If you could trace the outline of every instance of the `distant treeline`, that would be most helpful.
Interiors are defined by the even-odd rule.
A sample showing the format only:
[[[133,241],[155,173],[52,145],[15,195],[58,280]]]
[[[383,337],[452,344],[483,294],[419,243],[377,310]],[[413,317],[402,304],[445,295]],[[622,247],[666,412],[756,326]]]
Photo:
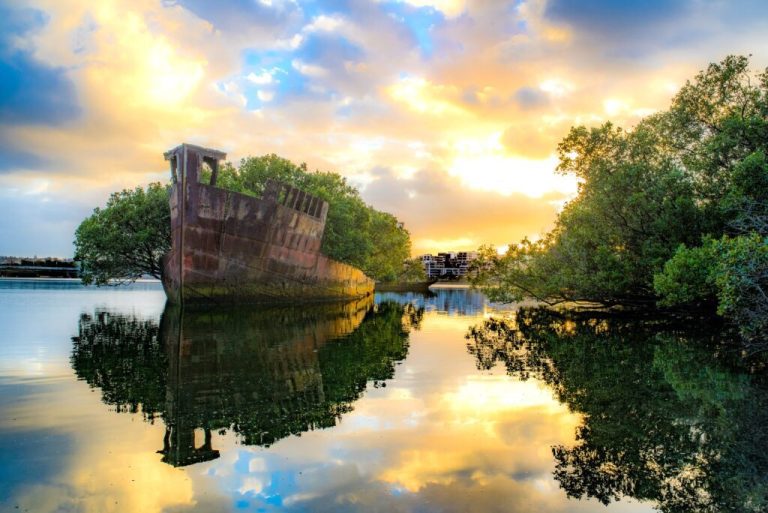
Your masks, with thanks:
[[[43,258],[9,257],[0,257],[0,277],[29,277],[78,278],[80,275],[79,265],[71,259],[63,259],[47,257]]]

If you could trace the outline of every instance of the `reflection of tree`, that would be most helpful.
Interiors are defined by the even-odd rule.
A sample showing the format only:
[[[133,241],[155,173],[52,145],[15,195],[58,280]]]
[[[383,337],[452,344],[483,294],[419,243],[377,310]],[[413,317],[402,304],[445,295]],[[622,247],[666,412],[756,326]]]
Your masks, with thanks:
[[[72,364],[79,377],[102,389],[104,401],[118,406],[118,410],[143,411],[149,415],[160,413],[167,426],[162,452],[165,461],[175,465],[185,465],[219,456],[211,446],[211,432],[231,428],[248,444],[269,445],[286,436],[317,428],[334,426],[342,414],[352,410],[352,403],[360,397],[370,380],[377,386],[393,376],[395,363],[407,355],[409,329],[418,328],[423,312],[409,305],[385,303],[372,307],[370,301],[289,309],[251,309],[192,311],[168,307],[159,328],[155,322],[101,312],[80,318],[80,334],[74,341]],[[202,429],[206,441],[195,447],[194,429]]]
[[[79,323],[79,335],[73,338],[73,348],[71,363],[78,376],[92,386],[101,388],[104,402],[115,406],[118,411],[142,412],[150,419],[163,409],[165,401],[165,388],[168,359],[159,336],[159,327],[155,321],[97,310],[94,315],[82,314]]]
[[[723,335],[710,326],[693,331],[652,321],[576,313],[562,314],[543,309],[520,309],[515,321],[490,320],[470,330],[468,347],[481,368],[489,368],[502,361],[510,373],[524,379],[534,376],[551,385],[560,400],[585,417],[573,447],[555,446],[552,451],[556,461],[555,477],[570,497],[594,497],[606,504],[623,496],[656,501],[661,511],[678,512],[703,511],[764,511],[768,504],[768,433],[768,388],[764,373],[747,367],[717,342]]]

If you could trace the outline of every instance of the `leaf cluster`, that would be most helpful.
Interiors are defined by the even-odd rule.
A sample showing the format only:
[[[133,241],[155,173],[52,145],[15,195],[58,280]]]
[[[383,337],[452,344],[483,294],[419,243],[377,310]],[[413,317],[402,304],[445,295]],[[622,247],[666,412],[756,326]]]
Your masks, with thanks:
[[[551,302],[589,300],[607,305],[652,304],[659,298],[663,305],[705,306],[718,303],[718,312],[732,319],[758,318],[757,312],[768,312],[768,300],[757,300],[768,285],[763,277],[761,256],[768,232],[768,72],[752,73],[746,56],[730,56],[719,63],[713,63],[682,87],[667,110],[648,117],[629,130],[606,123],[598,127],[574,127],[558,146],[559,172],[575,176],[579,181],[578,195],[564,206],[552,230],[535,243],[525,241],[511,246],[504,256],[490,255],[473,282],[487,289],[494,299],[514,299],[527,296]],[[752,301],[735,300],[749,290]]]
[[[80,262],[82,281],[86,284],[107,285],[133,281],[143,276],[161,277],[161,257],[170,250],[170,212],[168,187],[159,183],[151,183],[145,189],[140,187],[113,193],[104,208],[96,208],[91,215],[80,224],[75,233],[75,259]]]
[[[348,183],[344,177],[334,172],[310,172],[305,163],[297,164],[273,154],[242,159],[237,170],[232,165],[223,167],[218,179],[220,186],[248,194],[259,196],[263,193],[266,182],[271,179],[289,184],[323,199],[330,203],[321,250],[328,256],[359,268],[378,281],[393,281],[403,272],[403,262],[409,258],[411,249],[410,234],[395,216],[375,209],[364,202],[356,188]]]

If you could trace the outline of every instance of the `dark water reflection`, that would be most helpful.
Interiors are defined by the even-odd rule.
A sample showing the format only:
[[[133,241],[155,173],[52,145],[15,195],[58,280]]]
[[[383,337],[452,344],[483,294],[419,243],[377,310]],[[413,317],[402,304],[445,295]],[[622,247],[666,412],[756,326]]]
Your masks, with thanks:
[[[212,430],[223,434],[231,428],[245,445],[269,446],[280,439],[314,429],[333,427],[365,390],[369,382],[376,388],[393,376],[395,364],[407,357],[409,332],[419,327],[424,311],[408,302],[380,301],[374,306],[371,298],[356,302],[295,308],[248,308],[219,310],[193,310],[167,306],[160,322],[102,311],[80,316],[78,337],[73,338],[72,365],[78,377],[99,388],[104,402],[114,406],[116,411],[141,412],[148,422],[160,417],[166,426],[161,452],[164,461],[177,467],[218,458],[221,453],[212,446]],[[195,430],[202,430],[202,442],[196,445]]]
[[[543,309],[520,309],[514,320],[487,320],[470,330],[468,348],[480,369],[490,369],[500,362],[515,379],[540,379],[555,391],[557,399],[584,417],[573,444],[553,445],[554,477],[571,498],[593,497],[606,504],[624,497],[653,501],[662,512],[759,512],[768,511],[768,385],[764,360],[744,360],[728,343],[728,335],[715,326],[693,323],[673,324],[652,320],[583,313],[562,314]]]

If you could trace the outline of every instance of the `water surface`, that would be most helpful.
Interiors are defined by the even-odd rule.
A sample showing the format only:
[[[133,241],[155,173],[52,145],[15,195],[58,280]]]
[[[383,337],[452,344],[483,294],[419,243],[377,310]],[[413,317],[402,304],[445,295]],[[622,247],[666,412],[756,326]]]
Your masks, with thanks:
[[[0,280],[0,507],[2,511],[167,512],[242,511],[539,511],[760,511],[765,504],[767,395],[762,370],[746,367],[720,346],[720,332],[639,320],[611,320],[557,315],[534,309],[497,308],[475,291],[443,288],[431,296],[387,293],[368,300],[320,307],[181,310],[165,306],[163,291],[155,282],[107,289],[83,288],[75,282]]]

